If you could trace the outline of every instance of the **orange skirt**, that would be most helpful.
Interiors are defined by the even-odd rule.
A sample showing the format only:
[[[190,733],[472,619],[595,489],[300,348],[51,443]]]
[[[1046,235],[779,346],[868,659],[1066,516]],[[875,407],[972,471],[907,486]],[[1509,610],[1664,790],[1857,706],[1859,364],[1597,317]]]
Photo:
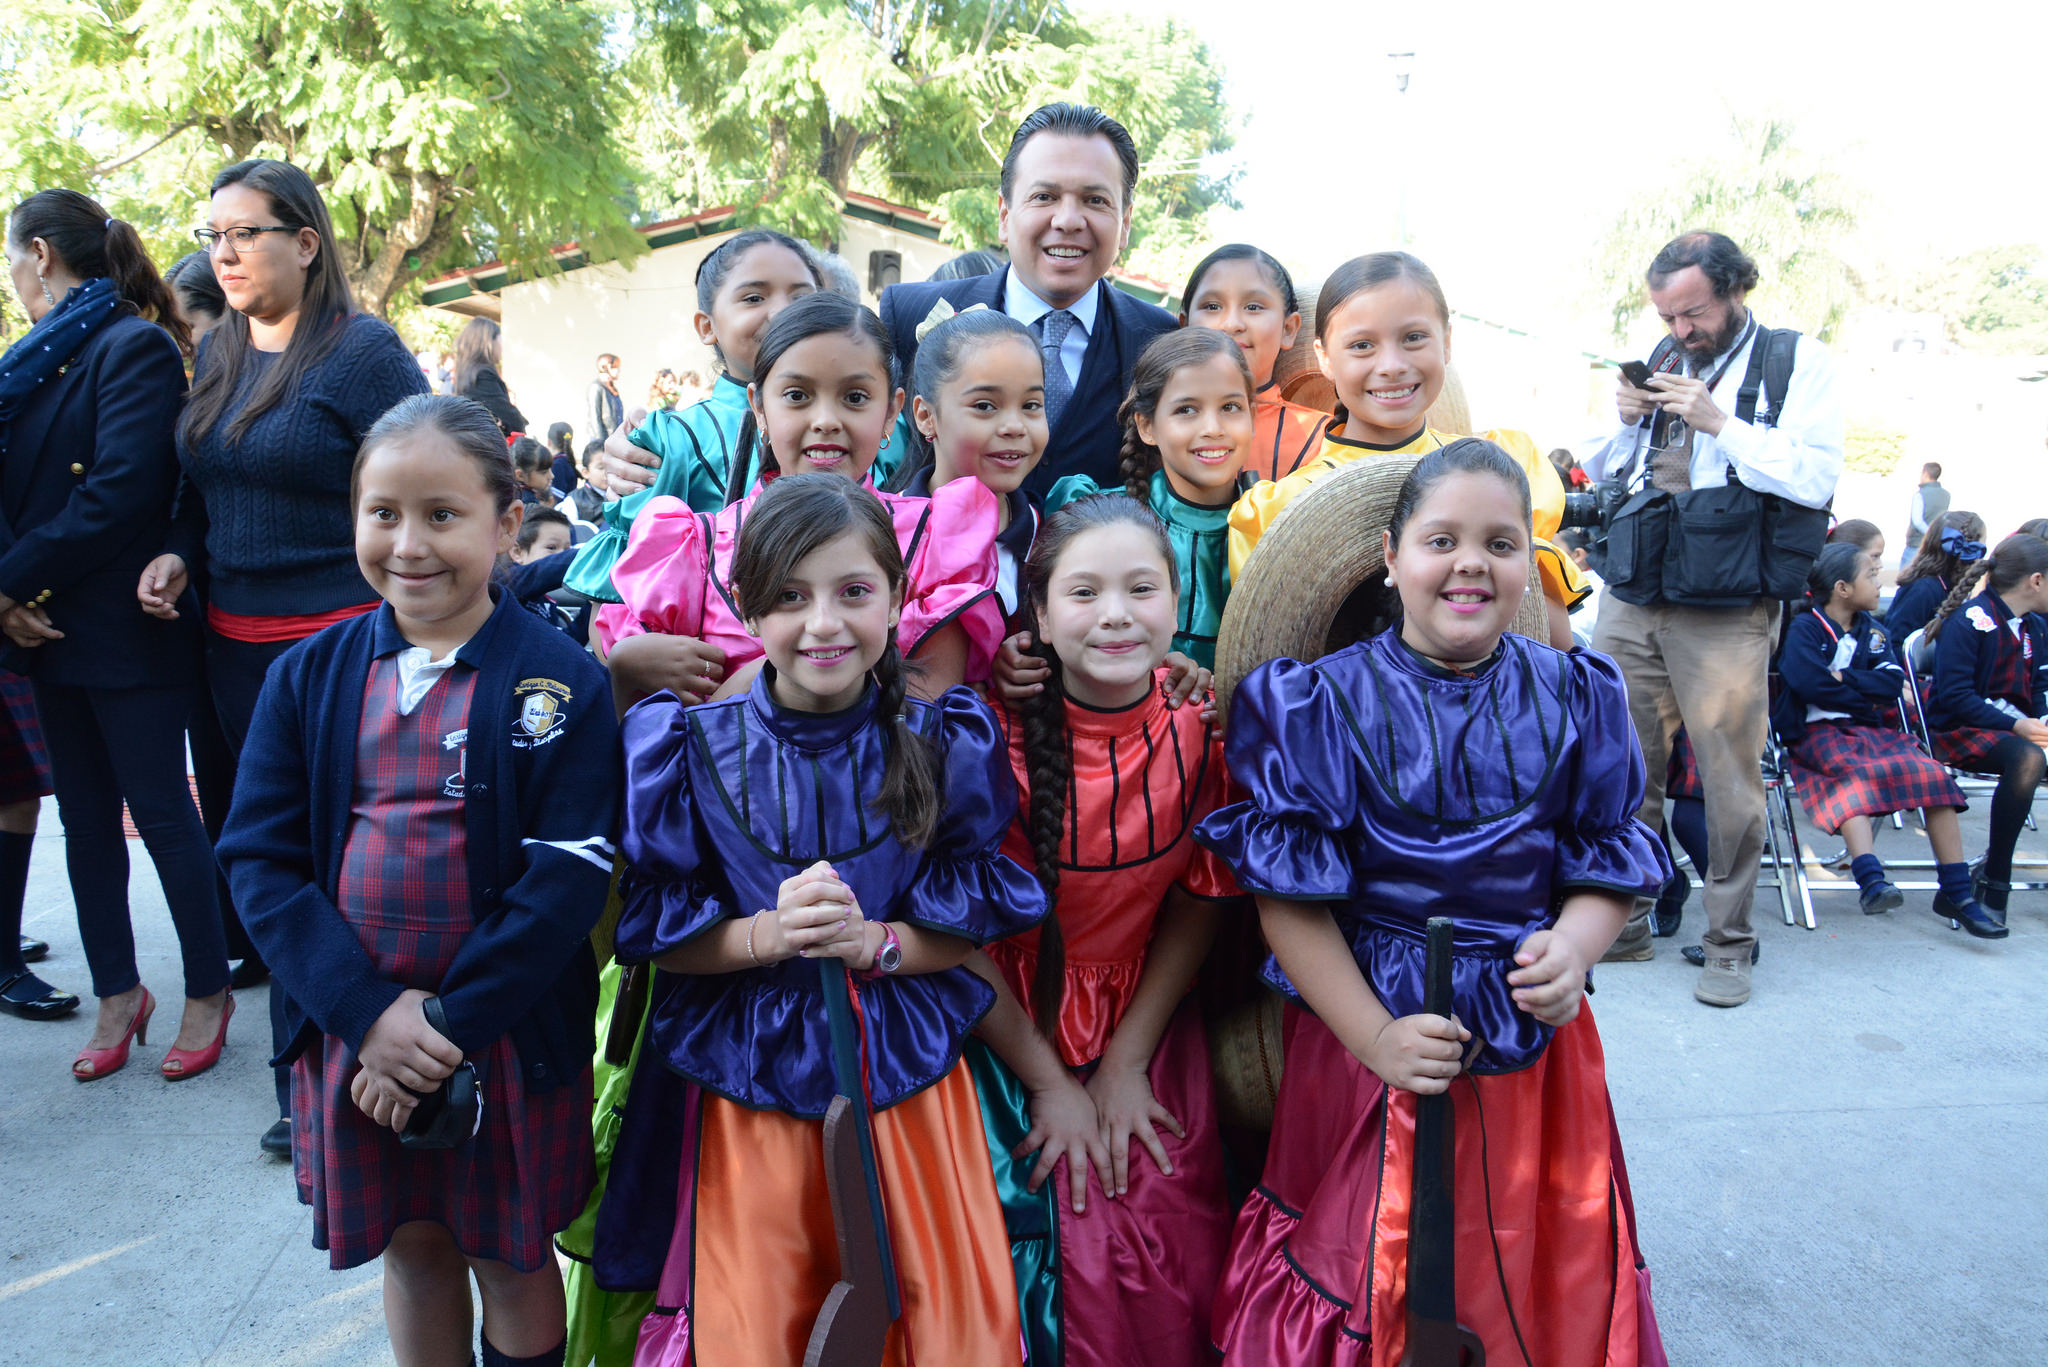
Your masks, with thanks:
[[[692,1172],[685,1172],[675,1240],[662,1288],[687,1287],[682,1297],[660,1296],[664,1304],[644,1323],[635,1363],[711,1367],[796,1367],[839,1270],[824,1162],[821,1123],[744,1107],[702,1092]],[[874,1137],[903,1302],[903,1315],[892,1328],[883,1361],[889,1367],[1018,1367],[1023,1351],[1014,1277],[976,1092],[966,1068],[957,1066],[936,1084],[874,1117]]]

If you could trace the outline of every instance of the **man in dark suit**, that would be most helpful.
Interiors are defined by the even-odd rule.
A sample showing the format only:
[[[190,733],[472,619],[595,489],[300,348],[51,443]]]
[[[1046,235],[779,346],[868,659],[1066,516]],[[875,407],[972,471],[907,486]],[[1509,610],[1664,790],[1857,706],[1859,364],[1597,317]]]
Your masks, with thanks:
[[[1003,311],[1031,329],[1046,360],[1049,448],[1025,489],[1040,496],[1061,476],[1082,472],[1106,487],[1117,484],[1122,434],[1115,418],[1140,352],[1156,336],[1177,326],[1174,315],[1113,289],[1104,278],[1128,242],[1139,161],[1133,139],[1123,126],[1093,107],[1058,102],[1036,109],[1019,124],[1002,165],[999,200],[999,237],[1012,256],[1010,266],[993,274],[959,280],[892,285],[880,297],[880,316],[891,335],[907,381],[914,364],[920,324],[977,306]]]

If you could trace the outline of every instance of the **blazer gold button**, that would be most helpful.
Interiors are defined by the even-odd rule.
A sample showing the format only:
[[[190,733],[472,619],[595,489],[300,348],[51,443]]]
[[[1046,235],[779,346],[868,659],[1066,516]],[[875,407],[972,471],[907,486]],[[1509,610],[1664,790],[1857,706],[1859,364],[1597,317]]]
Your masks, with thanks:
[[[81,475],[85,472],[85,468],[82,463],[73,463],[70,467],[71,472],[75,475]]]

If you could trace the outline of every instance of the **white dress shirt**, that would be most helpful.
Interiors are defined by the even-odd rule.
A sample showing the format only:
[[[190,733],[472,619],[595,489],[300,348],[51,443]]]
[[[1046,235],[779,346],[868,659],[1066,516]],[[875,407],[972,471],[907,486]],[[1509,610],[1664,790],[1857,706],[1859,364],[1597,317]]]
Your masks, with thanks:
[[[1092,287],[1068,309],[1077,322],[1063,340],[1060,357],[1070,383],[1070,390],[1077,390],[1089,339],[1095,328],[1100,306],[1100,285]],[[1014,269],[1008,273],[1003,308],[1008,316],[1029,328],[1054,308],[1023,284]]]
[[[1694,429],[1690,480],[1693,488],[1722,487],[1732,463],[1746,488],[1782,497],[1809,508],[1822,508],[1832,498],[1844,465],[1844,419],[1832,361],[1826,349],[1803,334],[1797,340],[1792,373],[1777,424],[1767,428],[1735,418],[1736,403],[1758,330],[1752,328],[1750,339],[1740,346],[1711,394],[1717,407],[1728,417],[1718,437]],[[1595,482],[1626,470],[1633,485],[1649,455],[1650,419],[1622,427],[1582,464]],[[1710,375],[1724,358],[1718,357],[1701,370]],[[1767,398],[1759,393],[1760,408]]]

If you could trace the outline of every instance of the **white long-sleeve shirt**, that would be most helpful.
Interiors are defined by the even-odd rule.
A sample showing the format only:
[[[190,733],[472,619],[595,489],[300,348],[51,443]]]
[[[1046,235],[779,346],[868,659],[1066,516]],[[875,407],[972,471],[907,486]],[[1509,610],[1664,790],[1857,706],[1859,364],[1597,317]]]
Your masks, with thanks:
[[[1802,334],[1797,340],[1792,373],[1777,424],[1767,428],[1735,418],[1736,403],[1759,329],[1752,329],[1711,393],[1715,403],[1728,418],[1718,437],[1694,430],[1690,479],[1694,488],[1722,487],[1732,463],[1746,488],[1779,496],[1809,508],[1821,508],[1831,500],[1844,466],[1844,418],[1832,358],[1824,347]],[[1625,470],[1634,482],[1649,454],[1650,419],[1622,427],[1582,465],[1596,482]],[[1703,370],[1710,375],[1723,359],[1718,357]],[[1760,392],[1759,407],[1767,400]]]

